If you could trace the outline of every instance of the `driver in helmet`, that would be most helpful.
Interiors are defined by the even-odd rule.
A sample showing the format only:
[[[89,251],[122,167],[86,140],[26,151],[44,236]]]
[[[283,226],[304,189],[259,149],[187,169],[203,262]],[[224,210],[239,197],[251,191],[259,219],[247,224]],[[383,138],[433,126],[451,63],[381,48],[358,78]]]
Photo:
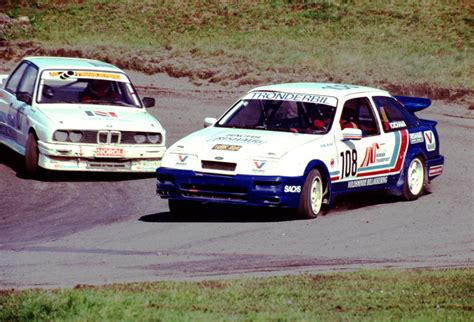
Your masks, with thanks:
[[[100,101],[116,100],[119,99],[118,95],[114,92],[109,81],[105,80],[100,80],[94,79],[89,82],[85,91],[81,93],[81,97],[80,98],[81,102],[86,103],[99,100]]]

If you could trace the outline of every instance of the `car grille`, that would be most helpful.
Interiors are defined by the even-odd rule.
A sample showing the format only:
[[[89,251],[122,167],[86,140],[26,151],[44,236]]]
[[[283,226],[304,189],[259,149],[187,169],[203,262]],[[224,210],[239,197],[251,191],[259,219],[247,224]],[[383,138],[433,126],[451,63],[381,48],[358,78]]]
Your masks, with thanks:
[[[222,200],[247,201],[247,191],[245,188],[228,186],[224,185],[187,184],[181,184],[180,187],[181,195],[189,197],[201,198],[218,199]]]
[[[221,170],[224,171],[234,171],[236,167],[237,164],[235,163],[222,162],[210,161],[206,161],[204,160],[200,162],[203,169]]]
[[[140,144],[135,141],[134,136],[137,134],[141,134],[146,135],[146,132],[126,131],[106,131],[108,130],[100,131],[93,131],[87,130],[85,131],[79,131],[83,133],[82,141],[81,139],[80,143],[98,144]],[[159,134],[159,140],[156,144],[162,144],[162,136],[163,135]],[[140,143],[141,144],[153,144],[148,142]]]

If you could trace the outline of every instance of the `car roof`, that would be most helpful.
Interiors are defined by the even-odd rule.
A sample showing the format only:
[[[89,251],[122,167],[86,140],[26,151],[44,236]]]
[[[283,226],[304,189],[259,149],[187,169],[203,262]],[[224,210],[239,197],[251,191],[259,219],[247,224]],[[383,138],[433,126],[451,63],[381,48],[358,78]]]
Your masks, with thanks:
[[[377,93],[386,95],[390,95],[387,91],[370,87],[358,85],[349,84],[327,83],[319,83],[302,82],[298,83],[291,83],[277,84],[258,87],[251,90],[250,92],[270,91],[285,92],[320,95],[339,97],[343,97],[354,94],[365,93]]]
[[[32,63],[37,66],[40,70],[49,69],[77,69],[94,70],[114,72],[124,72],[114,65],[97,60],[80,58],[61,57],[33,56],[31,57],[26,57],[23,59]]]

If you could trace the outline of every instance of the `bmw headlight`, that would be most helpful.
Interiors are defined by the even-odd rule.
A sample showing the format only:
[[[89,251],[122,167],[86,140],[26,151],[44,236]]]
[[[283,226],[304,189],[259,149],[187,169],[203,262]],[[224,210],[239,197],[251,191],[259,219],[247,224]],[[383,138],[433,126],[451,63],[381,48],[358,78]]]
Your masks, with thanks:
[[[79,131],[72,131],[69,133],[69,137],[70,141],[76,143],[81,141],[83,136],[83,133]]]
[[[155,144],[160,143],[161,139],[161,135],[158,133],[148,133],[147,136],[148,142]]]
[[[53,137],[55,141],[64,142],[66,142],[68,140],[68,136],[69,136],[68,132],[63,130],[58,130],[54,132]]]
[[[143,133],[136,133],[134,136],[134,138],[135,142],[141,144],[141,143],[145,143],[146,141],[146,135]]]

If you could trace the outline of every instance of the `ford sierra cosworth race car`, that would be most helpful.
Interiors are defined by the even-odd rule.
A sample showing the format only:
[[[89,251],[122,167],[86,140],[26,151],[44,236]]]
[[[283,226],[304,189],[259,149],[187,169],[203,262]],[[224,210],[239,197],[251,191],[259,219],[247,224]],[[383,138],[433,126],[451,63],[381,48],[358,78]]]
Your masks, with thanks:
[[[141,100],[128,76],[120,69],[110,64],[96,60],[73,58],[51,57],[26,57],[14,69],[10,75],[0,75],[0,142],[24,156],[26,175],[35,176],[41,168],[53,170],[81,171],[132,172],[155,172],[165,152],[165,130],[161,125],[145,108],[155,106],[155,99],[146,97]]]
[[[157,192],[160,197],[169,200],[170,213],[182,213],[204,203],[222,203],[240,205],[292,208],[303,218],[313,218],[327,210],[337,195],[352,192],[374,189],[385,189],[408,200],[417,199],[424,191],[425,186],[443,171],[444,158],[439,151],[440,145],[435,121],[419,119],[414,113],[431,105],[430,99],[403,96],[395,97],[383,90],[363,86],[317,83],[292,83],[260,87],[250,91],[225,112],[220,119],[205,118],[205,128],[191,134],[172,145],[167,151],[157,172]]]

